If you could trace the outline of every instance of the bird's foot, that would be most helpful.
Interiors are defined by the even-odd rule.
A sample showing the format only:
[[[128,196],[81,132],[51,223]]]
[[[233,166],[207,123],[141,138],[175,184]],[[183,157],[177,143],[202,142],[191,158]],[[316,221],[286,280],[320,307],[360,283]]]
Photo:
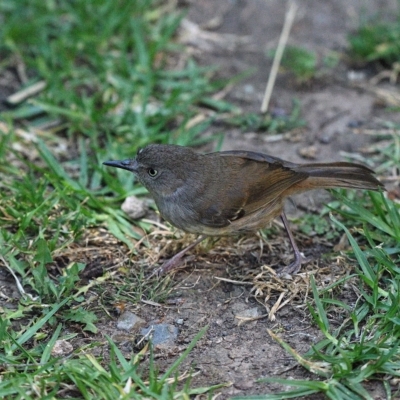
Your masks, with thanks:
[[[148,279],[154,276],[159,277],[160,277],[168,273],[177,268],[182,264],[183,260],[183,254],[178,253],[170,259],[165,262],[158,268],[153,271],[148,277]]]
[[[306,257],[301,253],[299,252],[295,254],[295,260],[290,264],[286,266],[282,267],[277,270],[277,274],[280,276],[287,275],[294,275],[298,273],[301,268],[301,265],[309,262],[312,260],[310,257]]]
[[[197,240],[176,254],[170,259],[164,263],[161,267],[157,268],[148,278],[155,276],[159,277],[169,272],[174,269],[175,269],[181,265],[183,257],[187,252],[193,248],[198,244],[205,239],[205,236],[200,236]]]

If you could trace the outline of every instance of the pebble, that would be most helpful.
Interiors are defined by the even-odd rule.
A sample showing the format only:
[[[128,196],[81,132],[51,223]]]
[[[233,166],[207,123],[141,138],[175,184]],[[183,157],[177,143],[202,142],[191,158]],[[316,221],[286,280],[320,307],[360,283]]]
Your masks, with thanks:
[[[129,332],[139,325],[144,325],[145,321],[136,315],[129,311],[124,311],[118,319],[117,325],[117,329],[124,330]]]
[[[145,336],[149,334],[150,330],[153,330],[150,334],[153,345],[159,347],[163,347],[167,348],[173,345],[178,335],[178,329],[176,326],[169,324],[155,324],[141,330],[141,335]]]
[[[68,355],[73,352],[73,347],[68,341],[64,340],[57,340],[54,345],[53,349],[51,351],[51,355],[54,357],[60,357]]]
[[[130,196],[125,199],[125,200],[122,205],[121,208],[127,215],[133,219],[139,219],[143,217],[147,214],[149,208],[145,201],[136,197],[137,196]]]

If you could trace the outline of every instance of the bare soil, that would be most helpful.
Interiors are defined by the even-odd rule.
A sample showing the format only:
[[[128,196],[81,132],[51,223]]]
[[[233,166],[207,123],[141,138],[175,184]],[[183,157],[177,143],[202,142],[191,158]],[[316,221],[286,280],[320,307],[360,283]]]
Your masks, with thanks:
[[[269,242],[271,248],[264,244],[263,258],[257,260],[260,250],[258,237],[248,238],[249,250],[238,255],[246,246],[234,239],[217,242],[213,250],[229,256],[219,256],[197,249],[195,259],[187,263],[187,268],[174,275],[173,280],[182,284],[181,298],[185,300],[182,306],[162,311],[162,320],[174,323],[178,317],[185,321],[178,340],[185,344],[205,323],[210,326],[206,336],[190,355],[188,362],[201,372],[194,380],[204,385],[221,382],[232,382],[231,386],[222,390],[222,399],[237,395],[259,394],[273,392],[283,388],[276,384],[256,382],[259,378],[270,377],[301,379],[318,379],[300,366],[267,334],[267,328],[276,333],[301,355],[322,338],[312,321],[305,302],[309,300],[309,275],[314,274],[319,287],[323,287],[338,277],[350,272],[352,266],[340,258],[324,260],[319,256],[338,243],[329,243],[321,238],[297,237],[307,256],[313,256],[315,261],[305,268],[302,276],[287,284],[277,284],[270,292],[270,297],[264,304],[259,300],[268,294],[265,275],[259,279],[264,283],[259,285],[254,277],[262,271],[260,266],[282,264],[282,258],[288,263],[291,256],[290,247],[283,231]],[[267,134],[232,129],[224,134],[223,150],[242,149],[266,152],[295,162],[344,160],[341,152],[357,154],[371,142],[371,138],[353,127],[373,127],[384,112],[375,94],[352,84],[348,74],[352,69],[343,59],[330,74],[316,79],[306,86],[297,85],[293,77],[288,74],[280,74],[273,92],[271,108],[282,109],[289,115],[294,99],[299,99],[306,128],[286,139],[271,142]],[[271,64],[266,51],[276,48],[286,11],[286,3],[278,0],[266,1],[221,1],[203,0],[190,2],[187,19],[215,37],[208,41],[199,35],[187,43],[197,60],[203,65],[219,65],[222,77],[230,77],[250,70],[254,73],[231,90],[226,98],[248,111],[259,112]],[[348,34],[359,25],[361,17],[383,14],[388,18],[397,5],[394,1],[313,1],[301,2],[297,18],[293,26],[289,43],[315,51],[322,57],[332,50],[345,54]],[[321,191],[298,196],[294,201],[296,206],[288,205],[289,216],[299,212],[299,207],[314,210],[330,196]],[[266,317],[239,325],[240,317],[245,310],[258,308],[258,315],[268,314],[281,293],[292,300],[271,318]],[[348,294],[338,293],[337,298],[344,296],[350,305],[355,299],[350,284]],[[332,326],[338,326],[345,316],[330,314]],[[385,398],[379,385],[367,388],[374,391],[374,398]],[[222,277],[251,285],[218,281],[215,277]],[[262,289],[264,295],[255,300],[254,288]],[[376,72],[364,70],[365,81]],[[140,316],[148,316],[144,306]],[[300,154],[311,154],[311,160]],[[320,394],[309,398],[325,398]]]

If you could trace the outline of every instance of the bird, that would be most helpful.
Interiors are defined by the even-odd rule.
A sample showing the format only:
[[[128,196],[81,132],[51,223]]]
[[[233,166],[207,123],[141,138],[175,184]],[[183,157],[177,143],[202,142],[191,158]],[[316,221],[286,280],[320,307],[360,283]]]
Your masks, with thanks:
[[[384,189],[384,185],[374,176],[374,171],[364,165],[347,162],[315,163],[300,164],[291,162],[264,153],[242,150],[221,151],[204,154],[196,152],[191,147],[162,144],[150,144],[138,150],[134,159],[104,161],[104,165],[123,169],[132,172],[153,198],[162,217],[174,226],[186,232],[200,235],[198,239],[163,264],[157,271],[158,276],[164,274],[179,266],[186,253],[207,237],[234,235],[256,231],[263,228],[276,217],[280,217],[286,231],[294,253],[294,262],[280,269],[281,274],[296,274],[306,260],[298,248],[284,211],[284,202],[289,196],[315,189],[346,188],[378,191]]]

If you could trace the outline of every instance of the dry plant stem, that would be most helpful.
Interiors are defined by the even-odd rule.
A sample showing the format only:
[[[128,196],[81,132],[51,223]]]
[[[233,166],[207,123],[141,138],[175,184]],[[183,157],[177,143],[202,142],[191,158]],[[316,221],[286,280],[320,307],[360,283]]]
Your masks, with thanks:
[[[7,102],[13,105],[15,105],[20,104],[20,103],[28,98],[33,96],[39,93],[44,90],[47,84],[46,81],[42,80],[9,96],[7,99]]]
[[[202,235],[194,242],[179,252],[152,273],[149,278],[155,275],[157,276],[161,276],[176,268],[181,264],[182,258],[187,252],[193,248],[198,244],[203,241],[206,237],[207,236]]]
[[[0,257],[0,261],[2,261],[4,265],[8,270],[15,280],[17,288],[21,296],[24,298],[28,297],[31,300],[35,301],[38,299],[25,291],[23,287],[18,278],[12,269],[6,261],[4,257],[1,254]]]
[[[295,254],[295,258],[294,262],[287,266],[280,269],[279,272],[280,274],[284,273],[289,274],[296,274],[299,270],[302,263],[306,261],[304,257],[301,253],[296,243],[293,235],[290,229],[289,223],[284,212],[280,216],[283,223],[286,231],[288,235],[291,245]],[[152,273],[149,277],[155,276],[161,276],[167,273],[176,268],[181,264],[182,258],[186,253],[206,238],[206,236],[202,235],[194,242],[179,252]]]
[[[289,6],[288,10],[285,17],[285,21],[274,58],[270,73],[267,84],[264,97],[261,108],[261,112],[263,113],[267,112],[269,105],[270,100],[275,82],[279,67],[286,44],[289,37],[290,32],[298,7],[295,2],[292,1]]]
[[[306,259],[301,253],[296,243],[293,235],[290,229],[289,223],[284,212],[282,212],[280,216],[283,223],[286,231],[288,235],[291,245],[295,254],[295,260],[289,265],[285,267],[279,269],[279,274],[296,274],[300,269],[302,263],[306,261]]]

